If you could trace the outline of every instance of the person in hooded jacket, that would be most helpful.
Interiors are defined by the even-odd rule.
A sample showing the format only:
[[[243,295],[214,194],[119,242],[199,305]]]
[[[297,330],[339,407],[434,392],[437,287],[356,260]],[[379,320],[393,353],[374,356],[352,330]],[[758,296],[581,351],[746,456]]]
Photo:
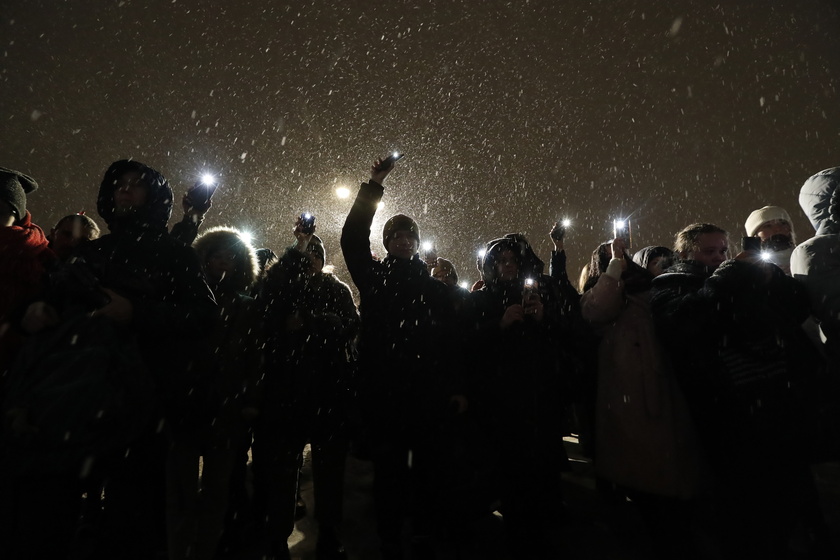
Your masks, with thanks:
[[[840,375],[840,193],[837,188],[840,183],[840,167],[834,167],[816,173],[803,183],[799,196],[800,205],[816,231],[816,235],[796,247],[793,251],[790,264],[793,277],[800,281],[807,287],[810,299],[810,311],[817,320],[825,342],[825,350],[834,373]]]
[[[358,331],[359,316],[349,287],[337,278],[330,267],[325,268],[326,254],[322,240],[312,231],[304,231],[299,217],[293,231],[298,242],[267,268],[260,296],[265,306],[267,341],[267,369],[265,381],[265,410],[255,432],[253,448],[256,502],[265,522],[264,533],[271,558],[289,558],[287,540],[294,528],[299,472],[306,442],[311,446],[315,509],[314,516],[318,524],[316,551],[318,560],[345,559],[340,537],[340,525],[342,520],[345,461],[348,448],[347,413],[354,339]]]
[[[664,271],[670,267],[673,262],[674,256],[673,252],[670,248],[661,246],[649,246],[641,249],[634,254],[632,258],[633,262],[649,272],[654,277],[661,275]]]
[[[543,265],[525,238],[518,234],[511,234],[488,243],[482,264],[484,287],[471,294],[465,308],[467,351],[474,361],[469,387],[470,411],[489,432],[497,450],[498,487],[496,493],[504,521],[507,544],[512,555],[515,551],[531,558],[549,558],[556,554],[556,544],[550,541],[563,517],[561,474],[568,466],[562,438],[565,432],[563,402],[565,382],[563,378],[575,365],[555,349],[567,340],[561,312],[564,303],[552,278],[542,274]]]
[[[402,213],[391,217],[383,228],[382,240],[388,254],[381,262],[371,255],[370,229],[377,207],[386,189],[382,185],[394,165],[384,168],[378,160],[371,169],[371,180],[362,185],[342,229],[341,245],[347,267],[360,294],[361,325],[358,346],[358,404],[368,432],[368,444],[375,471],[373,493],[377,524],[383,558],[389,560],[403,557],[402,528],[410,517],[411,544],[416,557],[433,558],[432,525],[440,494],[431,477],[439,460],[437,442],[439,426],[454,410],[461,411],[467,406],[460,392],[453,350],[455,313],[447,286],[429,276],[426,263],[419,258],[420,233],[417,222]]]
[[[677,234],[674,251],[682,260],[652,281],[651,307],[659,336],[669,356],[691,412],[714,482],[712,528],[724,557],[739,558],[757,554],[766,558],[786,558],[795,520],[819,518],[816,492],[806,457],[796,453],[779,453],[780,449],[794,448],[804,435],[803,420],[807,406],[799,397],[820,366],[819,356],[800,326],[808,313],[805,288],[774,265],[761,260],[760,255],[748,251],[728,260],[728,233],[713,224],[691,224]]]
[[[159,172],[137,161],[121,160],[110,165],[98,190],[97,209],[111,233],[79,246],[72,263],[64,267],[47,296],[47,303],[30,305],[23,323],[32,333],[67,323],[72,312],[80,328],[115,336],[120,347],[128,345],[137,352],[132,377],[116,380],[134,384],[135,391],[123,386],[124,410],[100,410],[121,420],[132,434],[129,442],[111,441],[111,446],[90,456],[83,466],[89,499],[95,502],[88,512],[98,510],[101,487],[105,497],[88,545],[94,547],[96,557],[149,559],[165,552],[165,466],[168,443],[165,432],[169,424],[183,422],[195,379],[190,370],[198,346],[204,351],[203,343],[216,311],[214,298],[206,283],[194,250],[170,238],[166,228],[172,205],[172,192],[167,181]],[[138,390],[154,384],[154,395]]]
[[[214,227],[198,237],[193,244],[218,305],[214,327],[209,337],[209,351],[196,357],[195,367],[207,381],[195,390],[203,390],[203,406],[199,406],[194,420],[173,428],[173,442],[168,455],[167,508],[169,559],[191,558],[211,560],[215,555],[223,529],[234,462],[250,446],[249,422],[257,416],[259,405],[258,383],[262,375],[262,312],[247,293],[257,279],[258,265],[254,248],[236,228]],[[194,484],[201,460],[200,489]]]

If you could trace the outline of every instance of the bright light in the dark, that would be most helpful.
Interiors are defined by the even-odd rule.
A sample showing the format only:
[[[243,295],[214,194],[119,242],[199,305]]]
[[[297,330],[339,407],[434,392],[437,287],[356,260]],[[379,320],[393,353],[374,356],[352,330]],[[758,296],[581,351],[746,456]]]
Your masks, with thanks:
[[[562,226],[565,227],[570,227],[572,222],[571,221],[570,219],[563,219],[562,222]]]
[[[431,251],[433,247],[433,243],[429,241],[425,241],[424,243],[423,241],[422,247],[424,251]]]
[[[341,199],[345,199],[349,198],[350,194],[350,190],[346,187],[341,186],[343,187],[337,187],[335,191],[337,197]]]
[[[206,173],[202,175],[201,180],[202,184],[203,184],[207,186],[211,186],[215,184],[216,180],[215,176],[209,173]]]

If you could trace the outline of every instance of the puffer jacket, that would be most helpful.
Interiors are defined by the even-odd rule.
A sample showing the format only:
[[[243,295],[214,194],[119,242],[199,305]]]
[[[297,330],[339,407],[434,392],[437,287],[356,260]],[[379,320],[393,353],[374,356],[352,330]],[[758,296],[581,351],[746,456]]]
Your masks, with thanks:
[[[723,263],[711,274],[696,262],[680,262],[652,281],[651,307],[660,339],[667,350],[705,446],[718,466],[725,464],[727,454],[753,446],[764,448],[782,441],[792,441],[799,436],[796,403],[797,390],[809,383],[820,366],[819,358],[800,325],[807,316],[807,296],[802,285],[772,265],[753,264],[733,259]]]
[[[816,235],[796,247],[791,257],[791,274],[808,288],[810,299],[810,310],[819,323],[826,340],[827,349],[835,356],[840,356],[840,191],[837,187],[840,182],[840,166],[819,172],[808,179],[802,187],[799,198],[800,204],[816,231]]]

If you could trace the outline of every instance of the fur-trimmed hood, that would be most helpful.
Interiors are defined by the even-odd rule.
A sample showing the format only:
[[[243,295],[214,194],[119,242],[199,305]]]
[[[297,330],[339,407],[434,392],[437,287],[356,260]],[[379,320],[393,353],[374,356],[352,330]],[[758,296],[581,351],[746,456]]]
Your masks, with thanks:
[[[256,281],[260,271],[256,250],[244,237],[238,229],[230,227],[221,226],[209,229],[194,241],[193,246],[203,267],[212,253],[219,250],[231,250],[236,254],[235,273],[226,277],[224,283],[239,292],[246,292]]]

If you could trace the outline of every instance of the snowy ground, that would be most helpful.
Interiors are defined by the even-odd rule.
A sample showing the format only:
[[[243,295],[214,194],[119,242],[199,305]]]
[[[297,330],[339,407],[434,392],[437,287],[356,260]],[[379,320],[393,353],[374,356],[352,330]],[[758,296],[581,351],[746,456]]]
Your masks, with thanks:
[[[642,524],[633,505],[629,503],[605,503],[596,492],[590,463],[581,457],[575,444],[571,442],[569,449],[573,462],[573,470],[567,474],[565,492],[569,515],[567,524],[558,528],[558,542],[566,558],[625,560],[651,558],[645,545]],[[350,456],[347,465],[345,504],[345,520],[342,530],[349,560],[379,560],[370,489],[373,478],[372,464]],[[479,536],[473,548],[456,552],[445,547],[439,552],[441,560],[503,560],[501,553],[501,520],[493,515],[476,524],[475,529]],[[814,468],[825,515],[833,532],[835,544],[840,548],[840,463],[826,463]],[[311,515],[314,510],[311,473],[305,464],[302,479],[302,495],[307,504],[308,515],[297,523],[296,529],[289,541],[293,560],[315,560],[314,548],[317,530]]]

